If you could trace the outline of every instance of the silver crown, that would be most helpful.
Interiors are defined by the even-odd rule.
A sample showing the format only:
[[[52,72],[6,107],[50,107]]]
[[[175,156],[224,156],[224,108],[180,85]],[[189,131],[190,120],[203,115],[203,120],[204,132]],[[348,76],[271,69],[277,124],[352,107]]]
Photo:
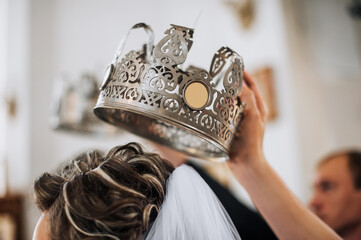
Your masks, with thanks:
[[[145,29],[149,36],[149,40],[142,51],[130,51],[120,60],[121,53],[128,35],[123,39],[112,63],[108,66],[94,112],[99,118],[136,134],[190,155],[204,159],[215,160],[225,160],[228,156],[228,151],[235,134],[237,127],[243,116],[244,106],[239,97],[242,87],[243,70],[244,66],[242,58],[228,47],[221,47],[213,57],[209,73],[205,70],[191,66],[185,71],[178,67],[184,62],[192,45],[193,29],[174,25],[165,32],[166,36],[153,48],[153,41],[154,37],[153,32],[149,26],[143,23],[135,24],[131,29],[141,28]],[[226,71],[222,72],[227,64]]]
[[[72,81],[68,78],[64,76],[58,77],[54,83],[52,95],[50,123],[51,127],[55,130],[64,130],[70,132],[85,134],[98,134],[102,136],[106,135],[110,135],[120,131],[116,128],[105,123],[97,118],[93,113],[92,108],[96,102],[99,94],[98,79],[94,74],[84,73],[81,77]]]

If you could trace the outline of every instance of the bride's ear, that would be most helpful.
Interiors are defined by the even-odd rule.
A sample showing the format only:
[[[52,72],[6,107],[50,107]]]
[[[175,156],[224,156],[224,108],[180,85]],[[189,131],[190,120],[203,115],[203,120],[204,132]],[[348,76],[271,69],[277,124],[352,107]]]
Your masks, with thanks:
[[[34,232],[32,240],[50,240],[49,235],[48,228],[47,213],[45,212],[43,212],[38,221],[34,230]]]

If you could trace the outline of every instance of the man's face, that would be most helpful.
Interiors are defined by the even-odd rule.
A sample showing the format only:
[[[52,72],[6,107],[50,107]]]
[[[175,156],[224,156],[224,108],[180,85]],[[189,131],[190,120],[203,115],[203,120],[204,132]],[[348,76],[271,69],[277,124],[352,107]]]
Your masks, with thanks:
[[[312,198],[310,204],[316,214],[326,223],[337,232],[347,231],[347,229],[361,224],[361,191],[354,188],[352,176],[348,164],[347,156],[341,155],[333,158],[319,166],[314,184],[314,193]]]

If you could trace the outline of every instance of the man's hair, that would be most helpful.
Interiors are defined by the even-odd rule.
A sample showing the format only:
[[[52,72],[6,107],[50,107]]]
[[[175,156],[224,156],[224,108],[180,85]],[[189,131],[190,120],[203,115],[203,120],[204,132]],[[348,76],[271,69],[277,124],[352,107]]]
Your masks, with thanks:
[[[56,240],[65,239],[69,240],[80,239],[140,239],[142,235],[152,224],[164,199],[166,191],[166,181],[174,169],[170,163],[162,159],[156,154],[143,152],[142,148],[136,143],[129,144],[113,148],[105,155],[99,151],[85,152],[64,165],[54,174],[45,173],[34,182],[35,202],[40,209],[47,212],[49,224],[48,230],[51,239]]]
[[[347,153],[348,159],[349,166],[353,177],[353,179],[355,188],[361,190],[361,152],[355,151],[351,151]]]
[[[321,166],[330,160],[336,157],[342,156],[346,156],[348,161],[349,168],[351,173],[355,189],[361,190],[361,152],[356,150],[349,150],[347,151],[341,151],[333,153],[329,155],[322,160],[320,162],[318,166]]]

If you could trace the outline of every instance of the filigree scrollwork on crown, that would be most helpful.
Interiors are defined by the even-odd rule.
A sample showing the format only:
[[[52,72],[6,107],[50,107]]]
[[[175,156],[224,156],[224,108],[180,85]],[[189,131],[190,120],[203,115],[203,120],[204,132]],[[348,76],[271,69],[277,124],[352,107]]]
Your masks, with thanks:
[[[227,93],[229,97],[234,98],[236,98],[241,93],[242,87],[242,83],[243,73],[242,75],[243,68],[243,64],[241,59],[239,58],[235,58],[234,61],[228,69],[224,75],[223,80],[223,84]]]
[[[226,123],[229,124],[233,124],[234,126],[235,120],[235,116],[236,118],[238,114],[242,112],[243,108],[242,109],[239,101],[238,103],[238,99],[235,99],[228,96],[222,90],[222,93],[218,92],[217,91],[217,96],[215,102],[213,106],[213,110],[217,113],[217,115],[221,121]]]
[[[207,111],[203,111],[201,115],[199,117],[199,123],[202,127],[207,129],[208,130],[212,129],[214,122],[215,124],[216,119],[212,116],[214,114],[211,114]]]
[[[187,107],[183,104],[183,108],[182,106],[180,113],[179,111],[179,116],[181,119],[181,120],[186,122],[198,124],[198,118],[201,112],[196,110],[193,110]]]
[[[222,47],[213,57],[210,69],[210,76],[214,77],[222,71],[226,64],[228,59],[231,59],[230,65],[223,76],[223,84],[224,88],[221,92],[217,91],[216,99],[213,106],[213,110],[217,113],[219,120],[228,124],[234,124],[235,117],[237,117],[241,111],[240,107],[241,105],[238,98],[242,88],[243,68],[243,62],[241,57],[231,49],[227,47]]]
[[[213,57],[210,69],[210,73],[211,77],[214,77],[222,71],[227,62],[226,60],[231,58],[233,60],[223,76],[223,84],[227,94],[233,98],[237,97],[240,93],[242,88],[242,81],[243,75],[242,73],[244,66],[242,58],[236,53],[228,47],[222,47]]]
[[[120,85],[109,85],[101,92],[101,96],[104,97],[115,99],[122,99],[127,100],[140,101],[140,100],[142,96],[141,92],[139,92],[137,88]]]
[[[185,61],[189,50],[190,50],[192,43],[193,29],[175,25],[171,25],[172,27],[165,31],[166,36],[162,39],[160,41],[156,46],[154,50],[154,57],[160,59],[165,58],[169,58],[175,65],[181,64]]]
[[[245,104],[243,103],[237,103],[238,108],[237,106],[234,116],[235,114],[235,117],[233,121],[233,125],[235,126],[239,126],[238,125],[242,120],[244,116],[244,112]],[[238,98],[237,101],[239,100]]]
[[[128,82],[133,84],[139,82],[139,76],[141,72],[144,67],[144,63],[141,63],[142,59],[139,53],[135,51],[130,51],[121,61],[116,63],[115,68],[114,74],[112,78],[112,81],[118,81],[122,83],[126,83]]]
[[[189,81],[197,80],[202,82],[204,83],[211,88],[212,88],[216,85],[213,83],[212,84],[212,79],[207,71],[203,69],[192,66],[189,66],[186,72],[188,75],[188,79],[180,84],[183,88],[187,83]],[[182,90],[182,88],[179,89]]]
[[[172,96],[167,96],[164,100],[162,106],[162,110],[163,110],[172,117],[177,117],[182,108],[183,104],[183,102],[181,98],[177,97],[170,95]]]
[[[213,57],[210,69],[210,73],[211,77],[214,77],[222,71],[227,62],[226,59],[233,59],[233,60],[223,76],[223,84],[227,93],[231,97],[236,97],[240,94],[242,87],[242,79],[243,75],[242,72],[244,67],[242,58],[236,53],[228,47],[222,47]]]
[[[142,95],[139,101],[139,102],[148,106],[151,107],[159,108],[161,106],[161,102],[164,97],[164,95],[160,93],[143,89],[142,91]]]
[[[217,112],[218,117],[223,121],[228,121],[229,118],[228,118],[230,114],[229,113],[231,110],[230,101],[229,101],[230,99],[221,95],[222,94],[217,93],[216,104],[215,102],[214,108],[215,112]]]
[[[215,118],[214,113],[211,113],[213,112],[209,110],[205,110],[199,115],[198,120],[199,124],[201,129],[202,129],[207,132],[214,132],[216,136],[223,139],[225,130],[227,128],[225,124],[222,123],[219,119]]]
[[[226,63],[226,59],[227,59],[233,56],[234,52],[233,50],[227,47],[221,47],[214,56],[211,63],[210,70],[210,75],[212,78],[214,77],[221,72]]]
[[[175,65],[167,64],[161,64],[160,61],[155,59],[153,64],[146,64],[144,71],[141,77],[141,84],[145,87],[149,87],[158,91],[166,92],[166,90],[170,92],[176,88],[178,84],[178,79],[182,76],[178,69]]]

